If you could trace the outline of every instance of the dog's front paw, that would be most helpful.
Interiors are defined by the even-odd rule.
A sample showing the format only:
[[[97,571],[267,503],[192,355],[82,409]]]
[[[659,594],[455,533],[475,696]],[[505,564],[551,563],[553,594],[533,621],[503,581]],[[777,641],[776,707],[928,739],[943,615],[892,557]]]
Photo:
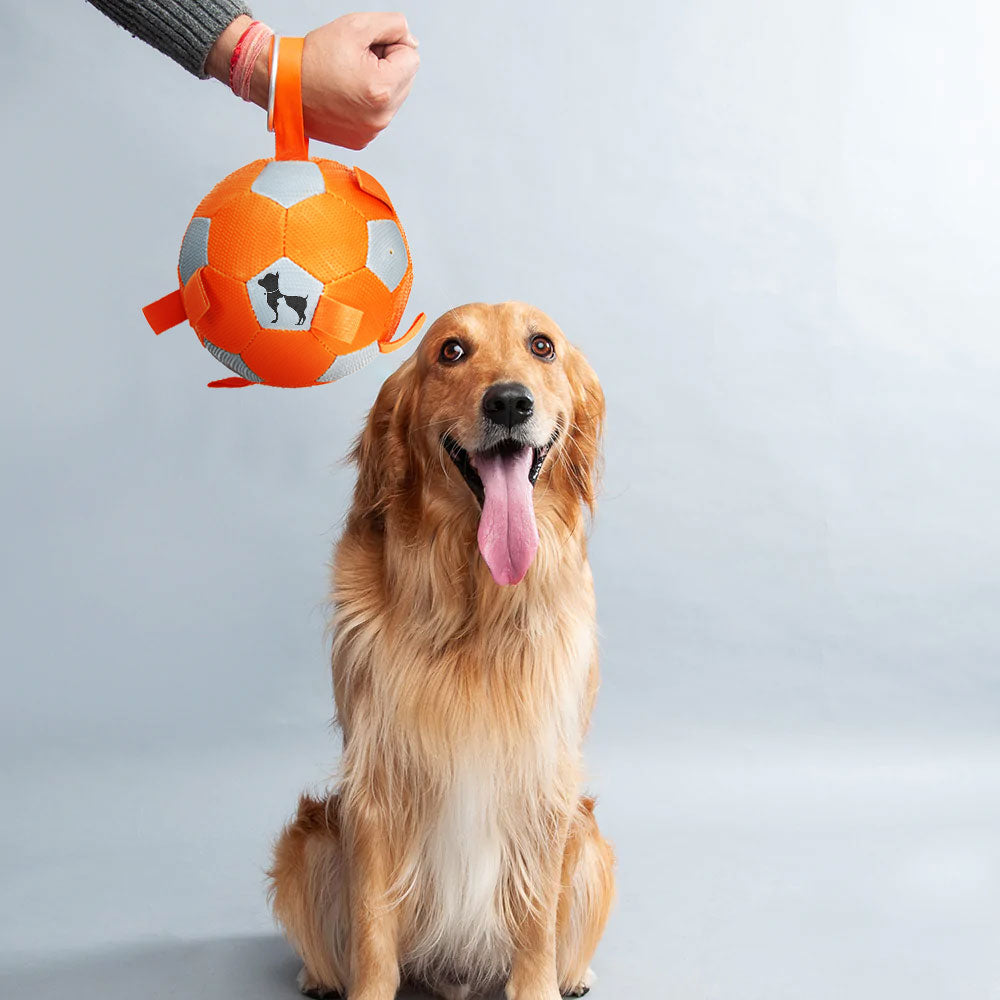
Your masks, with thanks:
[[[339,1000],[343,996],[338,989],[321,986],[308,972],[304,966],[297,976],[297,984],[300,992],[313,1000]]]
[[[584,996],[589,992],[596,978],[593,970],[588,967],[584,975],[578,983],[572,985],[567,988],[562,989],[562,996],[575,998]]]
[[[512,983],[508,982],[504,995],[506,1000],[562,1000],[559,988],[546,986],[537,988],[527,987],[516,988]]]

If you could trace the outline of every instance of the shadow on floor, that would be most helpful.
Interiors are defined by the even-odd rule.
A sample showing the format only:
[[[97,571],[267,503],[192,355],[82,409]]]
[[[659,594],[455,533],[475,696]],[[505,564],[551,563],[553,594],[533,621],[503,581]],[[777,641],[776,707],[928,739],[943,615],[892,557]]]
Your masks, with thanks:
[[[190,942],[168,941],[145,945],[129,945],[75,957],[47,960],[42,955],[0,972],[0,997],[18,1000],[112,1000],[139,998],[158,1000],[295,1000],[300,997],[294,983],[300,964],[283,938],[272,936],[216,939]],[[410,990],[400,994],[399,1000],[430,1000],[431,995]]]

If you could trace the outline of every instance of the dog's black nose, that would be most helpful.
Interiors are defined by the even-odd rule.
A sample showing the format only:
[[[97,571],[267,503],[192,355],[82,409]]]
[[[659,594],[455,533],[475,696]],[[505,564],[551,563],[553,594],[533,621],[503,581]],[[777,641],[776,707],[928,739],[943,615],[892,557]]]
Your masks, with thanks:
[[[534,399],[530,391],[524,384],[509,382],[507,383],[496,383],[485,391],[482,402],[482,409],[487,418],[493,422],[509,428],[524,422],[533,414]]]

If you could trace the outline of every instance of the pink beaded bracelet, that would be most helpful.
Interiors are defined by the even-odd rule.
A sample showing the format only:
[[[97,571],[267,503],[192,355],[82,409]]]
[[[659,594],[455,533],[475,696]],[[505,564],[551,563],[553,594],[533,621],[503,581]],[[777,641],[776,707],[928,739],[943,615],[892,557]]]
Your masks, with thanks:
[[[245,29],[233,50],[230,62],[229,82],[232,92],[246,101],[250,101],[250,93],[254,67],[257,59],[273,35],[272,29],[262,22],[255,20]]]

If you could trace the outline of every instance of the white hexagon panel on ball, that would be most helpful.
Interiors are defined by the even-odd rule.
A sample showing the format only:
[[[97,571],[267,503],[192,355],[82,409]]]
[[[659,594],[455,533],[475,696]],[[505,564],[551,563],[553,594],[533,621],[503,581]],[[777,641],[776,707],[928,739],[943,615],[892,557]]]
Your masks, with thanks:
[[[405,242],[397,224],[392,220],[369,220],[367,224],[368,232],[368,251],[366,265],[368,270],[381,280],[390,292],[394,292],[406,273],[408,262]]]
[[[275,329],[309,329],[323,288],[322,283],[289,258],[282,257],[246,282],[250,301],[260,327]]]
[[[326,191],[325,181],[319,168],[314,162],[293,160],[277,160],[268,163],[250,186],[253,192],[268,198],[287,209],[301,201]]]

